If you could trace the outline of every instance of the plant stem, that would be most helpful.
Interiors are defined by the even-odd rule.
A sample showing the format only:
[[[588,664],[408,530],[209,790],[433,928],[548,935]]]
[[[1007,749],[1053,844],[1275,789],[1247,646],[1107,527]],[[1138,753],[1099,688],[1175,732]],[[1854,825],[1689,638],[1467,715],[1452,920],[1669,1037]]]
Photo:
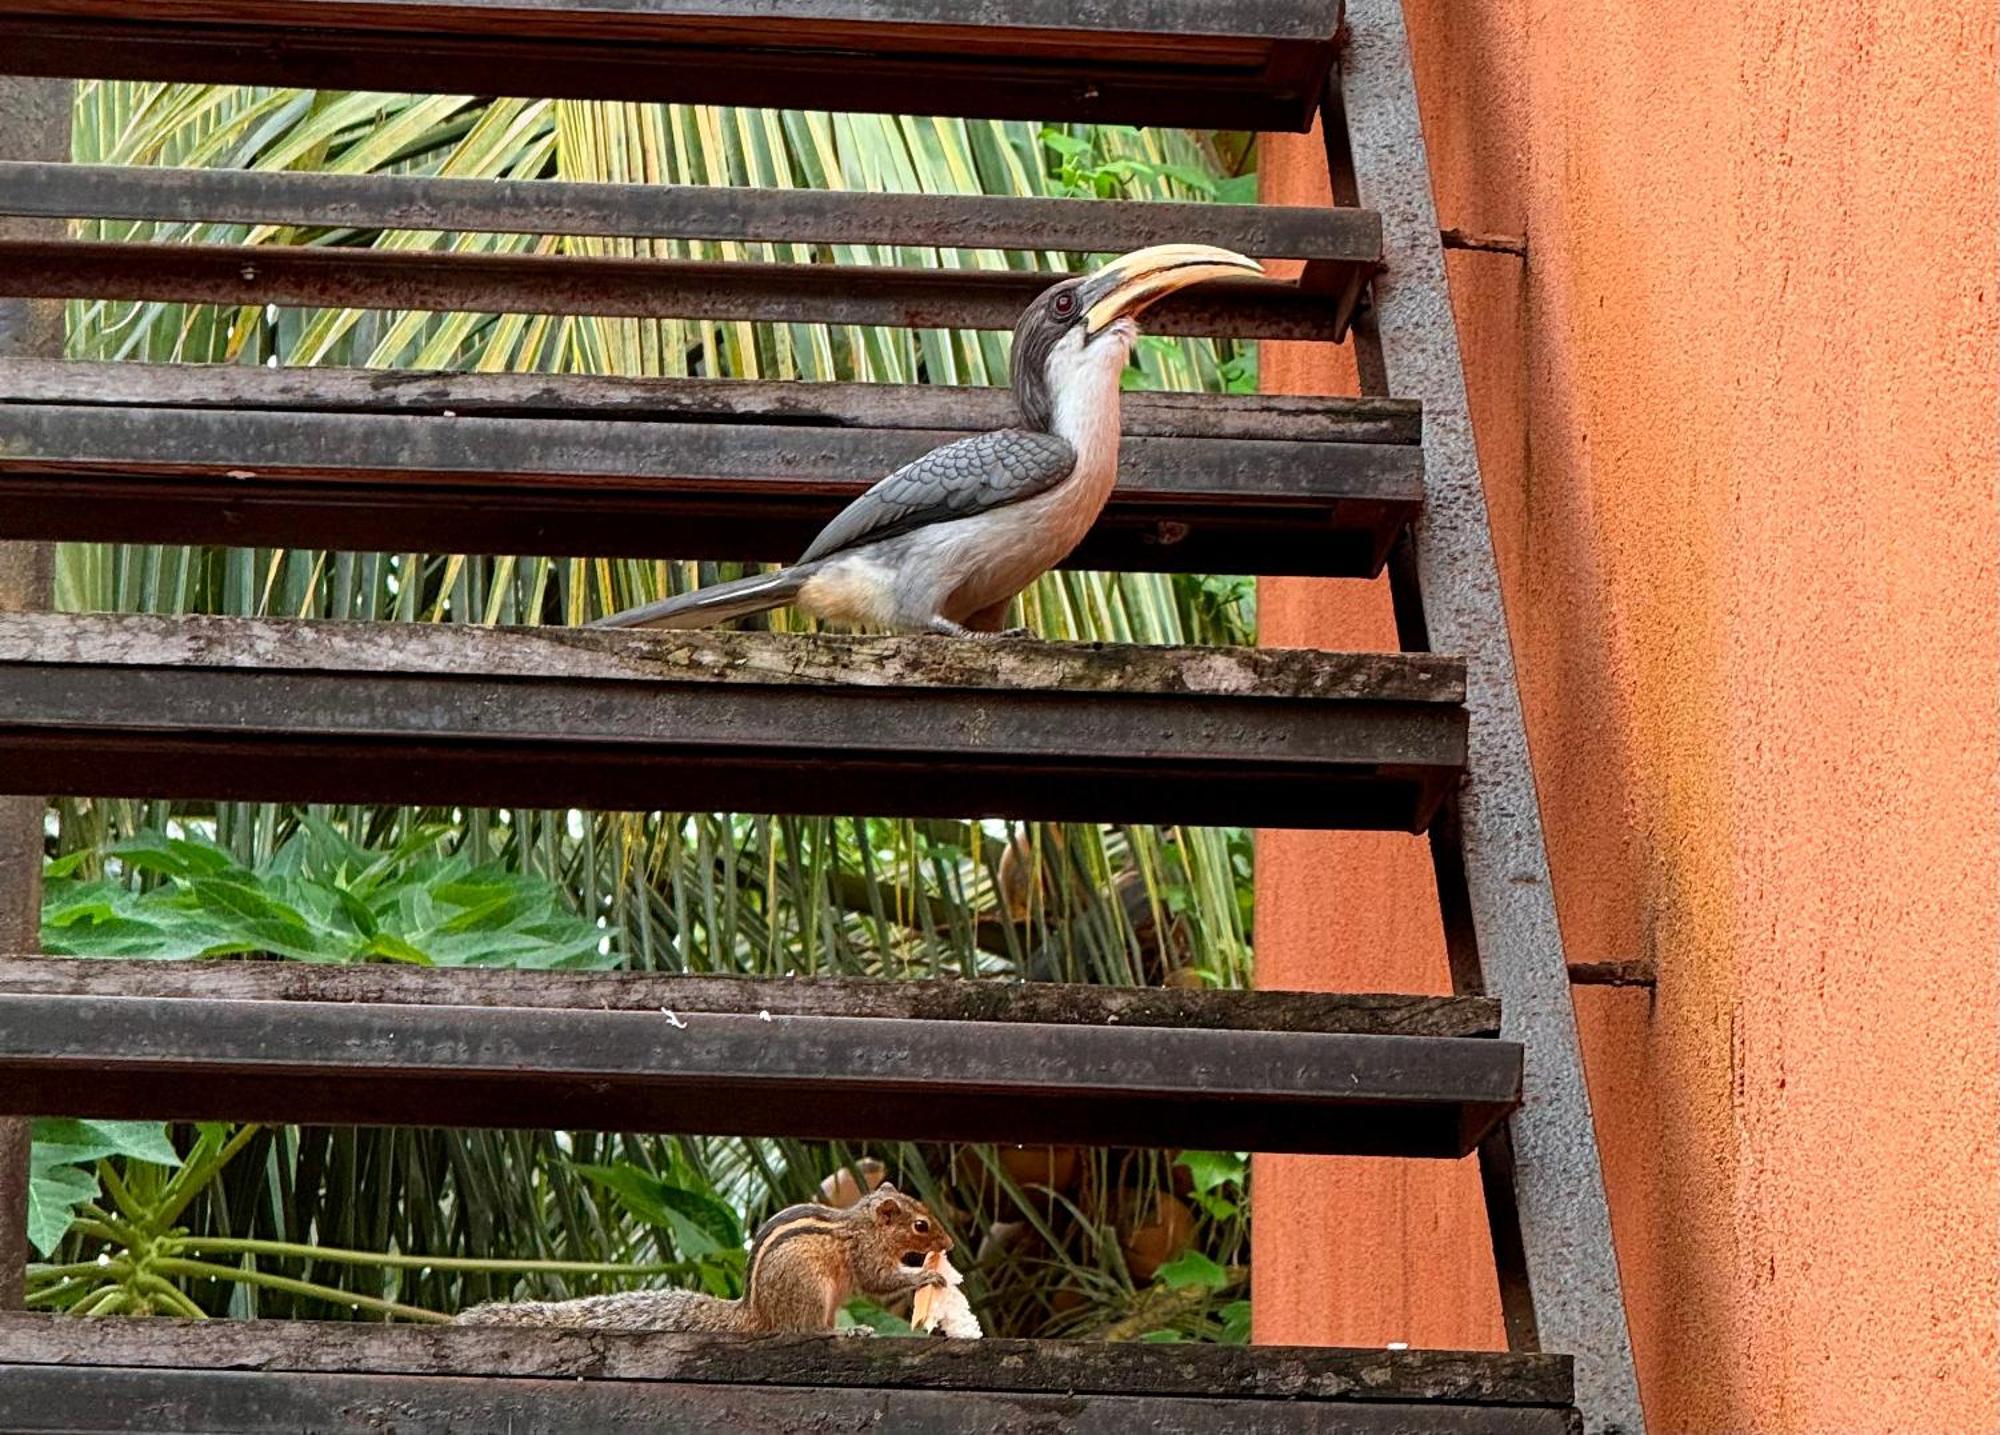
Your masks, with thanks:
[[[198,1165],[191,1163],[181,1169],[169,1183],[153,1223],[156,1230],[163,1230],[170,1226],[222,1168],[227,1165],[262,1128],[253,1123],[240,1126],[211,1159]]]
[[[111,1286],[99,1294],[89,1298],[72,1308],[72,1314],[79,1316],[94,1316],[108,1314],[123,1306],[126,1301],[126,1292],[122,1286]]]
[[[53,1304],[72,1292],[76,1286],[89,1286],[89,1282],[79,1279],[70,1279],[49,1286],[29,1289],[25,1297],[25,1304],[31,1308],[41,1305]]]
[[[98,1174],[118,1210],[123,1216],[136,1221],[143,1220],[144,1212],[142,1205],[135,1199],[111,1160],[103,1159],[98,1162]]]
[[[206,1254],[242,1254],[284,1256],[346,1264],[470,1273],[528,1272],[554,1274],[633,1276],[692,1273],[700,1268],[696,1262],[633,1264],[498,1258],[467,1258],[385,1253],[248,1238],[188,1237],[173,1241],[176,1250]]]
[[[146,1291],[187,1318],[204,1320],[210,1318],[184,1292],[159,1276],[148,1273],[142,1273],[137,1276],[135,1283],[139,1289]]]
[[[75,1222],[76,1227],[114,1243],[129,1247],[140,1242],[141,1235],[138,1229],[119,1217],[104,1210],[93,1202],[84,1202],[78,1208],[84,1217]]]
[[[451,1318],[443,1313],[258,1271],[251,1271],[199,1261],[160,1257],[153,1262],[155,1270],[168,1273],[248,1283],[354,1308],[362,1308],[419,1322],[446,1323]]]
[[[1248,1278],[1247,1269],[1242,1267],[1226,1267],[1227,1281],[1221,1288],[1193,1285],[1177,1289],[1154,1286],[1141,1292],[1133,1312],[1101,1329],[1094,1338],[1114,1342],[1133,1340],[1153,1330],[1167,1327],[1179,1317],[1199,1310],[1211,1300],[1240,1287]]]
[[[108,1279],[121,1279],[131,1271],[129,1265],[122,1261],[114,1261],[107,1264],[93,1260],[58,1266],[34,1266],[25,1273],[29,1284],[55,1282],[98,1275]]]

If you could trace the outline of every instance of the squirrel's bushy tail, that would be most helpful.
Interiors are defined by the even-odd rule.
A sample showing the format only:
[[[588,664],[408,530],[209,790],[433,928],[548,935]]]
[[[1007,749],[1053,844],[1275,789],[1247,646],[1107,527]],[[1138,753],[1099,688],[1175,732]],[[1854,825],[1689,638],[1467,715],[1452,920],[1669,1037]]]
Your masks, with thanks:
[[[648,627],[668,629],[700,628],[780,607],[792,602],[820,565],[812,562],[704,588],[636,607],[594,621],[592,627]]]

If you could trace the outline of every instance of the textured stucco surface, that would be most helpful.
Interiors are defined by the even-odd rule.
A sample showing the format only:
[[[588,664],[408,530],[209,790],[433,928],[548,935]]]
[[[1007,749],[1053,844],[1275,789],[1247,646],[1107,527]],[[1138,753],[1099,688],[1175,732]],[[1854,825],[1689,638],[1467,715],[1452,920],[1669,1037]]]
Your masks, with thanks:
[[[1649,955],[1660,965],[1659,994],[1584,990],[1579,1005],[1644,1393],[1655,1431],[1991,1431],[2000,1428],[2000,984],[1996,466],[1995,15],[1992,3],[1527,6],[1519,0],[1411,0],[1409,15],[1444,223],[1529,237],[1530,260],[1462,253],[1449,261],[1566,939],[1573,960]],[[1497,1344],[1492,1274],[1471,1166],[1400,1169],[1374,1162],[1261,1161],[1254,1284],[1260,1340]],[[1266,984],[1437,989],[1445,973],[1423,848],[1398,837],[1265,834],[1259,850],[1259,963]],[[1267,642],[1388,646],[1387,607],[1377,586],[1285,580],[1262,589]],[[1312,203],[1326,191],[1317,141],[1277,137],[1265,149],[1266,197]],[[1345,388],[1344,356],[1269,348],[1264,377],[1272,388]]]

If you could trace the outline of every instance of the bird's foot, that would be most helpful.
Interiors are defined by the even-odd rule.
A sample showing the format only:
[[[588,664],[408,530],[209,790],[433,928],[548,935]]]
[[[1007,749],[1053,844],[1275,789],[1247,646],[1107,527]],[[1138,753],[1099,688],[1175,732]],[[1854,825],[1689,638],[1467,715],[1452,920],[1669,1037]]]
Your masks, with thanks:
[[[1040,636],[1030,627],[1015,627],[1002,630],[984,630],[972,629],[941,616],[934,616],[928,620],[927,627],[931,633],[961,638],[984,640],[1034,638]]]

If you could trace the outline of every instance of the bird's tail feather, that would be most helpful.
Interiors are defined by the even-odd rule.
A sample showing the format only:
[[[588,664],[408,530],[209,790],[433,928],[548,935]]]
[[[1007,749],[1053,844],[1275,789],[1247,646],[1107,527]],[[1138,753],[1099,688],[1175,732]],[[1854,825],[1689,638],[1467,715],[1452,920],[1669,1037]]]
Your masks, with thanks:
[[[667,629],[702,628],[786,605],[795,599],[805,583],[821,565],[804,564],[704,588],[623,611],[597,620],[591,627],[647,627]]]

